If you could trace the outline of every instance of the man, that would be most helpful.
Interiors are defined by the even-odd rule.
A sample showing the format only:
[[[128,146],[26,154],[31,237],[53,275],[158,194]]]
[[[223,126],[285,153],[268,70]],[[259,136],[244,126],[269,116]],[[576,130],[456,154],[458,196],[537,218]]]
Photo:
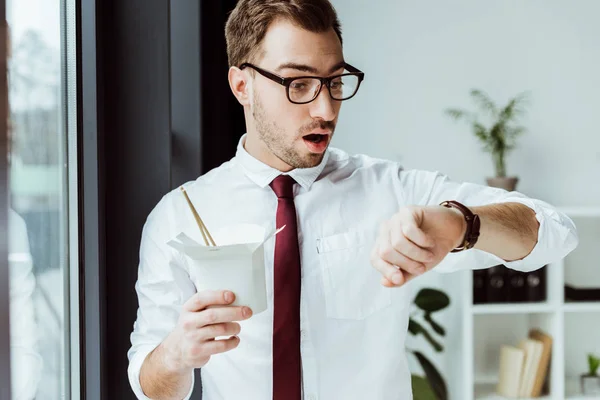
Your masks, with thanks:
[[[38,388],[43,367],[43,361],[38,352],[38,330],[34,302],[34,294],[36,283],[36,279],[33,272],[33,262],[30,250],[29,238],[25,221],[9,204],[8,215],[8,249],[9,283],[11,380],[12,400],[27,400],[34,399]],[[2,30],[6,32],[7,42],[7,59],[10,60],[11,54],[11,48],[10,31],[8,25],[3,25]],[[11,160],[11,144],[12,136],[10,119],[9,117],[7,133],[9,168]],[[6,110],[6,115],[10,115],[10,103],[8,93],[3,93]]]
[[[8,216],[9,248],[9,286],[11,369],[11,378],[12,398],[16,400],[27,400],[35,398],[43,367],[43,361],[37,350],[38,327],[36,321],[34,302],[33,297],[36,283],[33,271],[33,265],[25,221],[13,210],[9,208]]]
[[[198,228],[179,189],[167,194],[150,214],[143,232],[137,290],[140,305],[131,341],[129,379],[138,398],[167,399],[190,398],[194,368],[201,368],[204,399],[411,399],[410,375],[404,351],[410,297],[406,284],[410,279],[436,267],[441,271],[487,267],[502,263],[513,269],[531,270],[562,258],[576,246],[578,238],[572,222],[547,204],[518,194],[467,183],[453,183],[439,173],[403,170],[395,163],[361,155],[351,156],[330,146],[342,102],[356,94],[364,74],[344,60],[339,21],[328,0],[240,0],[231,14],[226,27],[230,88],[244,109],[247,128],[234,158],[184,187],[210,230],[242,223],[255,223],[271,229],[287,225],[283,231],[264,245],[268,309],[255,315],[245,306],[230,306],[235,294],[225,290],[196,293],[193,281],[201,278],[182,255],[166,245],[179,231],[198,238]]]

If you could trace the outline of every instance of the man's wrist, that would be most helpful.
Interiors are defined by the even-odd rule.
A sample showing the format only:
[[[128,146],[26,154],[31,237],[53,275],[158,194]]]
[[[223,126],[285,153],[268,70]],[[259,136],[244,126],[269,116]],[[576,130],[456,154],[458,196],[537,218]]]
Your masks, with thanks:
[[[180,353],[170,345],[170,339],[168,336],[167,339],[161,343],[157,349],[159,353],[164,366],[168,373],[174,375],[182,375],[187,373],[191,371],[191,369],[187,368],[183,365],[182,359]]]
[[[443,201],[440,205],[458,211],[462,214],[462,222],[467,227],[463,226],[463,235],[462,242],[457,245],[451,252],[457,252],[473,248],[477,242],[480,234],[480,221],[479,216],[466,206],[455,200],[451,200],[447,201]]]
[[[455,219],[460,227],[459,231],[460,233],[454,242],[453,249],[457,248],[463,245],[465,238],[467,230],[467,224],[463,214],[461,211],[455,208],[448,208],[455,215]]]

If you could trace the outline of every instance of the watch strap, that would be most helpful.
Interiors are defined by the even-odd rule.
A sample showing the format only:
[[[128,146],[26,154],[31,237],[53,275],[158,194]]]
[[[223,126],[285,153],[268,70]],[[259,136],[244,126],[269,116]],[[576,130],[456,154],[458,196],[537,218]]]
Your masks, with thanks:
[[[480,219],[478,215],[473,213],[470,209],[459,202],[454,200],[449,200],[441,203],[440,205],[449,208],[454,208],[460,211],[464,216],[466,223],[466,231],[461,245],[450,252],[459,252],[473,248],[477,242],[480,234]]]

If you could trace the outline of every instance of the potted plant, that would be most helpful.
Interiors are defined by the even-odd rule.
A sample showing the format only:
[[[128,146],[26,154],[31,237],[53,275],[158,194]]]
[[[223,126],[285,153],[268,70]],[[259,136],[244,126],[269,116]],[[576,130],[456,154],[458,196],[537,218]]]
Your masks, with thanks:
[[[470,92],[471,98],[479,108],[482,114],[489,118],[490,122],[488,126],[481,122],[480,117],[477,113],[455,108],[450,108],[445,111],[447,115],[456,120],[464,120],[469,123],[474,134],[481,142],[485,151],[491,154],[496,176],[487,178],[488,185],[505,189],[509,191],[515,190],[518,180],[517,176],[507,176],[506,163],[506,155],[516,147],[516,140],[525,130],[524,126],[517,125],[518,118],[524,114],[524,106],[527,99],[526,93],[522,93],[509,100],[507,104],[502,107],[497,106],[485,92],[473,88]]]
[[[438,336],[445,336],[445,329],[433,319],[432,313],[439,311],[447,307],[450,303],[448,296],[440,290],[428,288],[423,288],[417,294],[414,300],[415,310],[410,316],[408,329],[409,333],[415,336],[422,335],[437,353],[443,351],[443,345],[426,328],[425,322]],[[424,354],[417,350],[411,349],[407,349],[409,353],[413,354],[424,371],[425,376],[421,376],[416,374],[411,374],[412,388],[413,396],[414,400],[447,400],[448,397],[446,384],[442,376],[433,364]]]
[[[583,394],[588,395],[600,395],[600,377],[597,373],[600,366],[600,358],[596,357],[592,354],[588,354],[588,373],[581,375],[581,389]]]

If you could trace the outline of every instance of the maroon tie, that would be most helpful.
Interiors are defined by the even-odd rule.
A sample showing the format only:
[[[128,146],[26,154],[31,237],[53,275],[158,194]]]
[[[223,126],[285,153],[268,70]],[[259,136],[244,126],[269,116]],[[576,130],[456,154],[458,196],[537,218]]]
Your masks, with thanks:
[[[301,366],[300,343],[300,302],[301,280],[299,246],[298,242],[296,212],[293,195],[293,186],[295,182],[290,176],[280,175],[271,182],[271,187],[277,196],[278,202],[276,221],[276,228],[286,225],[285,229],[276,236],[276,241],[274,259],[274,311],[273,334],[273,400],[301,400]]]

